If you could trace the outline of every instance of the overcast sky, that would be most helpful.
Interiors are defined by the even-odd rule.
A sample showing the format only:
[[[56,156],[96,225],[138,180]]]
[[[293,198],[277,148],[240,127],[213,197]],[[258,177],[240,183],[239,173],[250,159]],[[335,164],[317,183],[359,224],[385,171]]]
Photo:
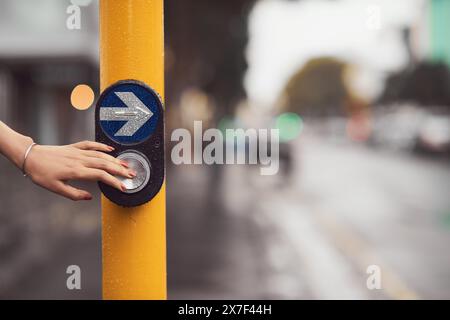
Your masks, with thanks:
[[[363,97],[371,98],[377,95],[382,88],[382,81],[387,72],[399,69],[405,65],[407,56],[402,43],[400,30],[402,26],[414,24],[416,30],[415,35],[418,53],[426,53],[426,0],[342,0],[338,1],[316,0],[289,1],[273,0],[260,0],[250,15],[249,27],[250,41],[247,50],[249,69],[245,77],[245,86],[250,99],[263,105],[269,105],[276,100],[290,76],[311,58],[325,55],[339,57],[356,65],[358,70],[353,80],[353,85]],[[378,20],[377,9],[380,13]]]

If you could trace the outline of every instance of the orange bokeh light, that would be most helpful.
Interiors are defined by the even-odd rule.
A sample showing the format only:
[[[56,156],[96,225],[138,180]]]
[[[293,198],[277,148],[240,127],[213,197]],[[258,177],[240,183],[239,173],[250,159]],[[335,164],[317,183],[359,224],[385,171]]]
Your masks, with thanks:
[[[73,107],[79,110],[87,110],[93,104],[95,97],[95,96],[94,92],[91,87],[85,84],[80,84],[75,87],[72,91],[71,96],[71,103]]]

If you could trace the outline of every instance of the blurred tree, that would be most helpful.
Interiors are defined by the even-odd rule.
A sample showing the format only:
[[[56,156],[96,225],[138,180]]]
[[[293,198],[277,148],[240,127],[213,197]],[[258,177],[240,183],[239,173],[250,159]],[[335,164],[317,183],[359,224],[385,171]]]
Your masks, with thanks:
[[[344,72],[346,65],[345,63],[336,59],[327,57],[311,59],[308,63],[292,76],[283,92],[281,102],[281,107],[284,111],[295,112],[302,115],[313,116],[328,116],[343,115],[352,98],[350,93],[344,81]]]

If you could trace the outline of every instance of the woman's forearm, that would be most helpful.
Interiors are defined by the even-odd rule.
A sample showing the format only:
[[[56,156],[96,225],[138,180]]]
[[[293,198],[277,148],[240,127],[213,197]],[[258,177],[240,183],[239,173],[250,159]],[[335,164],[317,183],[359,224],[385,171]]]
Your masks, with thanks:
[[[16,132],[0,121],[0,153],[4,155],[7,158],[19,168],[21,169],[23,164],[24,156],[26,150],[33,142],[32,138],[23,135]]]
[[[36,145],[30,149],[34,141],[30,138],[16,132],[0,121],[0,153],[5,156],[28,176],[35,183],[49,190],[73,200],[90,200],[93,196],[88,192],[71,186],[67,181],[77,180],[100,181],[125,193],[126,187],[118,177],[129,179],[136,177],[136,172],[129,168],[128,164],[110,155],[114,148],[99,142],[85,141],[63,146],[54,146]],[[27,160],[24,165],[25,154],[28,149]]]

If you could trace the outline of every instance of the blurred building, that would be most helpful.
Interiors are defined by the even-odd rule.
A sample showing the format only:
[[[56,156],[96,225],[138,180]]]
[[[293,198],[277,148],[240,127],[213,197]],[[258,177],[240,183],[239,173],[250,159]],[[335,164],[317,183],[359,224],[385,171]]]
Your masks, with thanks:
[[[36,142],[43,144],[65,144],[94,137],[93,110],[81,112],[72,107],[70,99],[71,91],[77,84],[84,83],[98,91],[98,33],[97,2],[93,1],[87,6],[81,7],[81,30],[69,30],[66,26],[70,1],[54,0],[2,0],[0,4],[0,119],[15,129],[34,138]],[[89,239],[89,247],[95,247],[92,259],[94,267],[86,267],[94,277],[87,285],[95,287],[82,293],[82,297],[98,297],[99,261],[99,220],[97,203],[74,206],[70,203],[34,186],[29,180],[20,179],[20,173],[5,160],[0,162],[0,190],[4,196],[0,200],[0,297],[20,296],[26,298],[28,293],[33,297],[50,297],[61,296],[50,287],[46,288],[39,284],[40,289],[35,292],[31,275],[36,272],[36,278],[44,279],[46,274],[54,274],[57,280],[53,283],[64,285],[64,272],[58,273],[71,263],[64,258],[64,252],[76,253],[75,245],[82,239]],[[87,219],[88,223],[75,229],[76,219]],[[31,290],[22,282],[30,283]]]
[[[430,4],[430,42],[431,56],[433,60],[446,63],[450,68],[450,42],[448,38],[448,33],[450,29],[450,1],[444,0],[432,0]]]
[[[212,3],[207,0],[189,0],[185,1],[165,1],[166,57],[167,103],[177,105],[185,90],[192,88],[198,88],[213,99],[216,107],[214,118],[216,122],[226,114],[233,114],[237,105],[245,96],[242,79],[247,67],[245,49],[248,40],[247,21],[247,16],[255,0],[231,0]]]
[[[69,30],[66,26],[66,21],[69,15],[66,11],[70,1],[48,0],[24,0],[18,1],[6,0],[0,2],[0,118],[18,130],[32,136],[41,143],[52,144],[68,143],[85,136],[86,132],[92,135],[92,126],[87,122],[86,113],[78,112],[70,106],[70,92],[77,84],[85,83],[98,90],[98,51],[97,2],[93,2],[87,6],[81,8],[81,30]]]

